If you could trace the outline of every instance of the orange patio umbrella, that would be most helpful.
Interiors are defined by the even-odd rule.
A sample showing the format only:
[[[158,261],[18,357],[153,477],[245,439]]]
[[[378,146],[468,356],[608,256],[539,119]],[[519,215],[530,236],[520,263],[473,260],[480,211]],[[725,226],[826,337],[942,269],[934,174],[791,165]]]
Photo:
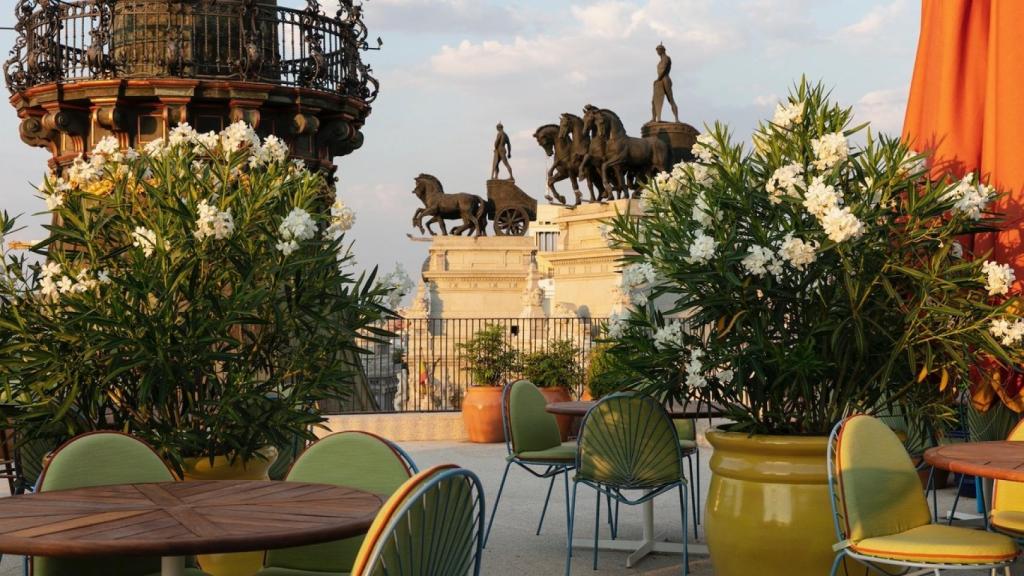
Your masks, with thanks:
[[[968,172],[978,171],[983,179],[1007,194],[994,207],[1006,216],[1000,233],[975,235],[967,248],[976,255],[991,251],[991,259],[1012,265],[1016,273],[1015,291],[1020,291],[1024,275],[1024,247],[1022,241],[1024,190],[1024,44],[1020,40],[1020,27],[1024,19],[1024,0],[923,0],[919,43],[902,137],[913,149],[933,152],[932,173],[937,177],[947,173],[957,178]],[[979,410],[986,410],[999,398],[1017,412],[1024,411],[1024,377],[991,366],[986,376],[977,378],[972,391],[973,402]]]

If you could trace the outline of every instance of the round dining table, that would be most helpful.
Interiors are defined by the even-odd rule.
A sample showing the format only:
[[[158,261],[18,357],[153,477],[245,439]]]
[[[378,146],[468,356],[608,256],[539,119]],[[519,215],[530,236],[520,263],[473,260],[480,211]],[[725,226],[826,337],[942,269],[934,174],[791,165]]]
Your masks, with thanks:
[[[112,485],[44,492],[0,498],[0,552],[36,556],[73,557],[98,556],[161,556],[161,576],[179,576],[184,573],[186,556],[200,554],[238,552],[297,546],[347,538],[366,533],[383,503],[382,496],[363,491],[330,485],[291,482],[220,480]]]
[[[641,504],[642,514],[642,532],[640,540],[628,540],[620,538],[610,540],[604,539],[598,541],[598,548],[604,550],[613,550],[630,552],[626,560],[626,567],[631,568],[641,559],[653,552],[675,554],[682,553],[680,544],[666,541],[664,536],[655,532],[654,523],[654,500],[650,499]],[[671,419],[717,418],[723,416],[723,409],[715,404],[691,402],[684,405],[675,405],[665,409]],[[598,401],[565,401],[546,404],[546,412],[558,415],[583,417]],[[587,538],[573,538],[573,547],[593,548],[593,541]],[[689,544],[688,551],[692,554],[708,554],[707,547],[701,544]],[[698,458],[697,466],[701,465]]]
[[[1008,441],[986,441],[949,444],[931,448],[925,451],[924,458],[929,465],[957,473],[996,480],[1005,480],[1024,483],[1024,442]]]

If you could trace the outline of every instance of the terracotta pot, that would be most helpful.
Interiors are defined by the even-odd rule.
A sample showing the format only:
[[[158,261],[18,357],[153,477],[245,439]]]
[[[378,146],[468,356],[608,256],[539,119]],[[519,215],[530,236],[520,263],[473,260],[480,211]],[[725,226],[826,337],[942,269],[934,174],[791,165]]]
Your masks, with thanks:
[[[546,388],[538,388],[545,398],[547,404],[570,401],[572,400],[568,387],[548,387]],[[573,423],[575,417],[566,415],[557,415],[556,418],[559,428],[562,442],[567,441],[569,437]]]
[[[705,532],[715,576],[737,576],[751,574],[766,576],[814,575],[828,574],[834,558],[833,546],[835,537],[827,479],[826,453],[828,438],[756,435],[712,430],[705,436],[714,449],[710,464],[713,473],[707,498]]]
[[[501,411],[501,403],[502,387],[492,386],[470,386],[462,401],[462,413],[465,427],[470,441],[477,443],[495,443],[504,441],[504,434]]]
[[[581,401],[590,401],[595,400],[588,386],[584,388],[583,392],[580,398]]]
[[[237,460],[232,463],[226,456],[216,456],[211,464],[209,458],[189,458],[184,461],[184,481],[219,480],[268,480],[268,471],[278,455],[276,448],[267,447],[260,450],[267,460],[257,459],[246,461]],[[213,576],[252,576],[262,568],[264,553],[263,551],[240,553],[199,555],[197,559],[203,571]]]

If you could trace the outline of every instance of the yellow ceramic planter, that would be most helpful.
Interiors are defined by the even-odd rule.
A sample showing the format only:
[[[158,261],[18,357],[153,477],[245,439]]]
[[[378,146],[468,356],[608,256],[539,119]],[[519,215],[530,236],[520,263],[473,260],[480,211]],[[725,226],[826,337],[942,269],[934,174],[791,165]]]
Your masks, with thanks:
[[[705,522],[706,538],[716,576],[787,576],[828,574],[834,557],[831,547],[835,539],[827,481],[826,455],[827,437],[763,436],[714,430],[707,433],[707,439],[714,448],[710,466],[713,473],[708,495]]]
[[[211,464],[210,458],[187,458],[184,463],[184,481],[219,480],[269,480],[267,472],[277,457],[277,448],[268,447],[260,450],[267,460],[256,459],[245,462],[238,460],[231,462],[226,456],[216,456]],[[241,553],[200,555],[198,560],[203,570],[213,576],[252,576],[262,568],[264,551]]]

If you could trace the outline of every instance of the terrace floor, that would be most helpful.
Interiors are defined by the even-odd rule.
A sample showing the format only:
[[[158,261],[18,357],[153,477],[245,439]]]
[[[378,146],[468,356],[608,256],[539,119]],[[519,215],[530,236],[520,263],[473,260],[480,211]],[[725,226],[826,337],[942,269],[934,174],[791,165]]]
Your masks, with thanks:
[[[483,574],[487,576],[560,575],[564,571],[565,541],[564,497],[560,486],[556,486],[542,535],[534,535],[547,483],[534,478],[521,470],[513,468],[502,499],[489,544],[484,556]],[[488,518],[504,464],[504,445],[485,445],[451,442],[402,442],[420,468],[442,463],[452,462],[476,472],[482,480],[488,507]],[[632,569],[625,568],[625,552],[601,551],[597,572],[591,569],[591,549],[577,549],[572,572],[575,576],[630,575],[659,576],[679,574],[680,555],[650,555]],[[666,494],[656,501],[655,527],[677,541],[681,536],[678,499]],[[577,508],[576,537],[590,537],[593,533],[594,505],[593,491],[583,486]],[[620,514],[620,538],[631,539],[640,537],[641,509],[622,507]],[[0,576],[21,576],[21,557],[5,556],[0,564]],[[712,576],[713,572],[707,556],[692,556],[690,573],[696,576]],[[706,466],[711,448],[703,447],[702,452],[702,494],[706,494],[710,472]],[[940,510],[949,510],[953,497],[953,490],[940,490]],[[961,499],[959,511],[973,511],[975,500]],[[1014,573],[1024,574],[1024,563],[1020,563]],[[602,537],[606,536],[607,528],[602,526]]]

